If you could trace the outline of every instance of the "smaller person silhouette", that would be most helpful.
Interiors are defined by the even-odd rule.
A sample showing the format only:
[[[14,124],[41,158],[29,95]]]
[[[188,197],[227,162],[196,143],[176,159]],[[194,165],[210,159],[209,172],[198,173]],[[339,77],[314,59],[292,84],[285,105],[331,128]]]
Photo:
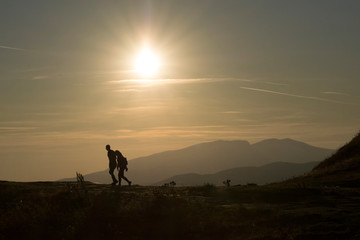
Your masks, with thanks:
[[[117,165],[116,160],[116,154],[112,149],[111,151],[110,145],[106,145],[106,150],[108,151],[109,165],[109,173],[111,176],[113,181],[112,185],[116,185],[117,181],[118,182],[114,174],[114,171]]]
[[[128,165],[128,163],[126,158],[122,155],[120,151],[116,150],[115,153],[117,157],[117,168],[119,172],[118,171],[119,186],[121,186],[121,179],[124,179],[128,184],[130,186],[132,182],[129,180],[124,176],[124,172],[125,170],[128,171],[127,163]]]

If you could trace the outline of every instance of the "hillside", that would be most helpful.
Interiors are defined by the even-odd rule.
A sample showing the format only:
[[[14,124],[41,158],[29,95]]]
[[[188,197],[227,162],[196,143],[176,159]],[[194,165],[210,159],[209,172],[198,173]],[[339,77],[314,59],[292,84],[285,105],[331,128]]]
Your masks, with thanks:
[[[289,139],[269,139],[253,144],[251,144],[246,141],[217,141],[204,143],[191,146],[183,149],[158,153],[150,156],[133,159],[129,159],[129,171],[127,175],[135,184],[146,185],[150,185],[168,178],[185,173],[212,174],[223,170],[240,167],[246,167],[250,166],[255,167],[276,162],[305,163],[308,162],[319,161],[331,155],[333,150],[315,147],[307,144]],[[86,180],[99,183],[110,183],[111,180],[107,170],[85,175]],[[104,151],[104,166],[107,165],[106,153]],[[74,180],[72,179],[62,179],[65,180]]]
[[[343,146],[335,152],[332,156],[328,158],[323,161],[310,172],[306,178],[307,181],[312,181],[318,183],[322,183],[344,185],[359,185],[360,181],[360,132],[348,143]]]
[[[250,183],[263,184],[276,182],[280,181],[304,174],[309,172],[320,162],[299,163],[295,163],[277,162],[258,167],[242,167],[225,170],[214,174],[206,174],[202,175],[198,174],[185,174],[172,177],[159,182],[153,185],[162,185],[169,182],[174,181],[176,182],[177,186],[190,186],[203,185],[207,183],[213,184],[219,186],[224,185],[223,182],[228,179],[231,180],[231,185],[242,185]]]
[[[24,183],[0,181],[0,240],[27,239],[52,239],[56,240],[71,239],[182,239],[211,239],[293,240],[316,239],[336,240],[341,239],[353,240],[359,239],[360,233],[359,223],[360,213],[359,199],[360,195],[359,189],[339,188],[309,188],[266,186],[217,187],[210,185],[190,187],[126,186],[122,187],[98,184],[74,182],[40,182]]]

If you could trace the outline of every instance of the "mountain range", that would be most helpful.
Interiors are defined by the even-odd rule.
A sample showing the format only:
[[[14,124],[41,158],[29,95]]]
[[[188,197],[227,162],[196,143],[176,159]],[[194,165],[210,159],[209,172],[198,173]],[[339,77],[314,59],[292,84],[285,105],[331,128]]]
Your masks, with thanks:
[[[276,162],[257,167],[242,167],[229,169],[213,174],[188,174],[178,175],[164,180],[154,184],[155,185],[163,185],[171,182],[175,182],[177,186],[190,186],[203,185],[206,183],[213,184],[219,186],[224,185],[226,180],[231,180],[230,185],[244,185],[256,183],[257,184],[264,184],[282,181],[311,171],[319,162],[298,163]]]
[[[267,139],[254,144],[244,141],[239,140],[233,141],[218,141],[202,143],[177,150],[163,152],[144,157],[133,159],[129,159],[129,170],[126,175],[134,184],[145,185],[151,185],[160,183],[175,176],[192,173],[201,175],[218,173],[222,171],[227,171],[231,172],[231,176],[235,176],[237,170],[241,174],[251,169],[255,171],[257,167],[263,166],[266,168],[277,166],[284,170],[274,170],[271,172],[277,172],[279,177],[272,178],[268,177],[255,182],[256,178],[250,178],[242,181],[250,182],[252,180],[257,184],[281,180],[284,175],[278,172],[291,172],[282,166],[284,164],[299,163],[297,164],[306,163],[313,162],[320,161],[331,155],[335,150],[316,147],[297,141],[290,139]],[[110,183],[111,179],[107,169],[106,170],[84,175],[85,180],[98,183]],[[300,175],[311,169],[305,167],[303,171],[297,172],[290,176]],[[75,178],[61,179],[61,181],[73,181]],[[278,164],[265,166],[276,162]],[[250,167],[244,171],[243,167]],[[303,166],[298,165],[299,168],[303,168]],[[257,168],[261,173],[261,168]],[[103,157],[106,158],[105,152]],[[222,176],[220,180],[224,180]]]

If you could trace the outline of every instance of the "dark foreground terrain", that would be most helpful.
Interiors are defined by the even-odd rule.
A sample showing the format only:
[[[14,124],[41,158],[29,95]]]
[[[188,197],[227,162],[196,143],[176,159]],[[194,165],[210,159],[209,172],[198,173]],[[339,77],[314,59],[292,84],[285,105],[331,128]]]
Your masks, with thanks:
[[[0,239],[254,239],[307,239],[360,239],[360,188],[288,186],[250,186],[216,187],[209,185],[198,187],[144,187],[138,186],[122,187],[76,182],[68,183],[50,182],[28,183],[0,182]]]

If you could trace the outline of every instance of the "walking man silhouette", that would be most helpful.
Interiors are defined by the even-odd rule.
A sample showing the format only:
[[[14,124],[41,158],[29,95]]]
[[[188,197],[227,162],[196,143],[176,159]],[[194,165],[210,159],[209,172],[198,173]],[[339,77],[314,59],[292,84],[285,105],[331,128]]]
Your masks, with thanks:
[[[121,179],[124,179],[128,184],[130,186],[132,182],[129,180],[124,176],[124,172],[125,170],[128,171],[127,163],[127,159],[122,155],[120,151],[116,150],[115,153],[117,157],[117,168],[119,172],[118,171],[119,186],[121,186]]]
[[[116,185],[117,181],[118,182],[116,178],[115,179],[114,171],[116,167],[116,155],[114,151],[112,149],[111,151],[110,145],[106,145],[106,150],[108,151],[109,165],[109,173],[111,176],[113,181],[112,185]]]

